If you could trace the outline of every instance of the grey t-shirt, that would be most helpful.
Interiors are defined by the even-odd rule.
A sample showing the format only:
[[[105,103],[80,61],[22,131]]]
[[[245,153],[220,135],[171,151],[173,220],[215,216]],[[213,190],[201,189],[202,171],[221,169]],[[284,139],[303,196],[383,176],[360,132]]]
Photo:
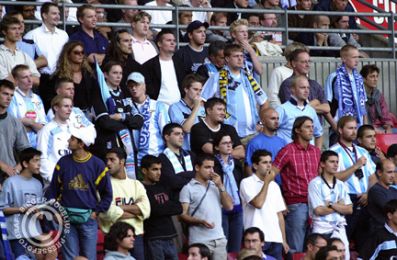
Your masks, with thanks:
[[[3,185],[3,189],[0,193],[0,208],[2,209],[12,207],[28,207],[34,205],[43,203],[43,188],[40,182],[34,178],[29,179],[19,175],[18,175],[7,178]],[[6,221],[9,240],[15,239],[33,237],[39,236],[42,232],[38,219],[33,214],[29,215],[20,214],[6,215]]]
[[[210,186],[206,195],[206,196],[198,209],[194,215],[195,218],[203,219],[210,223],[212,223],[216,226],[212,229],[209,229],[202,226],[193,225],[189,227],[189,243],[204,243],[225,237],[222,226],[222,219],[221,202],[219,190],[213,182],[209,181]],[[183,187],[180,193],[180,203],[189,203],[189,214],[191,214],[198,204],[207,188],[195,179],[193,179]]]
[[[21,151],[26,148],[30,147],[30,146],[25,129],[20,121],[11,115],[7,113],[3,119],[4,115],[0,115],[0,142],[1,146],[0,153],[0,161],[1,161],[13,167],[17,164],[14,156],[14,149]]]

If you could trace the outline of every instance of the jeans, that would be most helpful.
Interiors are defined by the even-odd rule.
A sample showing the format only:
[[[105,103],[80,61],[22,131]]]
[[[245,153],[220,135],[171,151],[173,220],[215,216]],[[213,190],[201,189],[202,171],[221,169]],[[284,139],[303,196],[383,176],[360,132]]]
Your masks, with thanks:
[[[143,239],[143,235],[137,235],[136,237],[135,235],[134,248],[131,250],[130,251],[131,255],[137,260],[145,260],[144,245]]]
[[[73,260],[77,256],[84,256],[91,260],[96,260],[96,256],[97,254],[96,250],[97,238],[98,227],[96,219],[89,218],[88,222],[81,224],[70,224],[70,229],[68,234],[65,234],[65,242],[62,247],[62,260]]]
[[[227,244],[227,252],[239,252],[241,246],[243,234],[243,218],[242,211],[233,213],[228,214],[224,213],[222,215],[222,225],[225,236],[228,241]]]
[[[270,242],[266,242],[263,248],[263,252],[267,255],[271,256],[277,259],[277,260],[281,260],[283,259],[282,256],[283,248],[282,243]]]
[[[308,219],[308,205],[304,203],[298,203],[296,204],[291,204],[287,206],[289,212],[285,218],[286,232],[286,236],[288,244],[290,248],[291,253],[299,252],[303,252],[305,237],[307,231],[308,225],[307,223]]]
[[[226,238],[221,238],[219,239],[213,240],[205,242],[202,242],[210,249],[211,255],[211,259],[218,260],[226,260],[227,258],[226,246],[227,242]]]
[[[151,260],[178,260],[178,255],[173,239],[153,239],[155,240],[150,240],[145,242],[145,250],[147,257],[146,259]]]

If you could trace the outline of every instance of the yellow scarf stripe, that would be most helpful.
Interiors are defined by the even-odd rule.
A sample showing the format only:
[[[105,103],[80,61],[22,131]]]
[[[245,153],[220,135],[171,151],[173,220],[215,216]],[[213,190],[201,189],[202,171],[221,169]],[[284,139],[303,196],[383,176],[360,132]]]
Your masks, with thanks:
[[[95,185],[98,186],[101,181],[106,175],[107,171],[108,173],[108,169],[106,166],[105,168],[98,177],[95,182]]]
[[[225,102],[227,105],[227,92],[228,78],[228,74],[226,70],[222,69],[219,73],[219,81],[220,95],[221,97]],[[229,118],[230,116],[226,109],[226,118]]]
[[[220,91],[220,95],[221,97],[225,102],[227,105],[227,87],[229,83],[228,78],[228,71],[224,69],[221,69],[219,73],[219,82],[218,80]],[[260,86],[259,85],[250,73],[246,73],[246,75],[254,93],[256,94],[257,92],[261,90]],[[228,118],[231,116],[230,115],[226,110],[226,118]]]

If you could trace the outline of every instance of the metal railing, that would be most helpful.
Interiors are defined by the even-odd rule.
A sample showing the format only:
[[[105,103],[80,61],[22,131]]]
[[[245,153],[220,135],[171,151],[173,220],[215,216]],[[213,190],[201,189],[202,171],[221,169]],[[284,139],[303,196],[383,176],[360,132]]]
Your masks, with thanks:
[[[389,39],[387,48],[369,47],[366,46],[359,49],[366,51],[386,51],[391,53],[391,59],[361,59],[359,68],[366,64],[376,64],[380,69],[378,88],[383,92],[386,99],[392,112],[397,113],[397,104],[395,99],[397,92],[395,85],[397,81],[397,68],[396,51],[394,41],[396,35],[392,21],[397,18],[393,12],[366,13],[334,12],[299,11],[281,10],[251,9],[238,9],[238,12],[245,13],[275,13],[283,15],[285,26],[274,28],[250,27],[249,30],[255,31],[278,32],[283,32],[283,44],[286,45],[287,36],[289,32],[326,32],[368,34],[388,35]],[[386,29],[376,24],[374,26],[379,30],[358,29],[352,30],[323,29],[295,28],[288,27],[288,16],[292,14],[317,15],[341,16],[339,15],[351,16],[355,16],[361,19],[369,17],[386,17],[389,22],[389,28]],[[93,6],[108,9],[158,10],[169,11],[173,11],[173,23],[164,25],[153,24],[152,27],[157,28],[166,28],[178,30],[186,28],[186,25],[179,25],[178,13],[182,11],[193,11],[197,10],[215,12],[236,12],[236,9],[216,8],[204,8],[182,7],[177,6],[173,7],[157,7],[135,6],[109,5],[95,5]],[[312,65],[309,77],[324,85],[327,76],[334,71],[340,63],[340,59],[312,57]],[[263,73],[261,76],[261,85],[266,91],[271,72],[274,68],[282,65],[286,62],[284,57],[259,57],[264,67]],[[0,4],[7,5],[34,5],[39,6],[43,3],[33,2],[16,2],[0,1]],[[108,23],[98,23],[98,26],[125,27],[132,26],[128,23]],[[77,25],[77,22],[64,21],[64,14],[62,14],[62,25],[65,30],[68,25]],[[310,49],[320,49],[339,50],[339,47],[321,47],[311,46]],[[213,26],[209,28],[213,30],[229,30],[229,27]],[[61,7],[77,7],[82,4],[74,4],[62,3]],[[41,24],[41,21],[31,20],[26,20],[26,24]],[[392,2],[397,3],[397,0],[391,0]],[[175,37],[179,37],[178,33]]]
[[[396,85],[397,79],[397,59],[380,59],[382,58],[373,59],[367,58],[369,59],[360,59],[358,70],[360,71],[363,65],[370,64],[375,64],[380,69],[378,85],[378,89],[384,94],[387,103],[388,103],[390,111],[397,114],[397,101],[396,103],[397,91]],[[341,64],[341,60],[339,58],[315,57],[311,57],[311,67],[309,75],[310,78],[317,81],[320,85],[324,86],[326,80],[328,75],[335,71],[337,67]],[[261,85],[263,89],[267,90],[268,83],[273,69],[286,63],[285,57],[260,57],[260,60],[263,65],[263,73],[261,76]]]
[[[95,5],[93,6],[108,9],[121,9],[144,10],[173,11],[173,24],[151,24],[152,28],[163,28],[174,29],[178,31],[186,28],[186,25],[179,25],[178,12],[187,11],[221,12],[256,13],[264,14],[267,13],[273,13],[281,15],[284,23],[282,26],[272,28],[258,27],[250,27],[249,31],[281,32],[284,46],[288,44],[288,34],[291,32],[308,32],[347,33],[379,35],[388,37],[388,47],[377,47],[363,46],[359,49],[363,51],[380,52],[391,52],[392,58],[396,58],[396,50],[394,42],[396,35],[394,28],[394,22],[396,18],[395,14],[391,12],[386,12],[366,2],[364,3],[379,12],[377,13],[361,13],[324,11],[308,11],[286,10],[250,9],[209,8],[181,7],[180,6],[166,7],[111,5],[107,4]],[[378,30],[360,29],[329,29],[297,28],[288,26],[288,17],[291,15],[316,15],[339,16],[354,16],[376,27]],[[384,17],[388,20],[389,28],[384,28],[369,20],[368,17]],[[39,6],[43,3],[37,2],[20,2],[0,1],[1,5],[31,5]],[[127,27],[132,26],[128,23],[115,23],[108,22],[104,23],[98,23],[98,26],[121,27]],[[314,46],[308,46],[312,49],[331,50],[339,50],[339,47],[324,46],[320,47]],[[62,12],[62,25],[65,30],[68,25],[77,25],[77,22],[64,21],[64,15]],[[78,7],[82,4],[72,4],[63,2],[59,5],[64,8]],[[217,26],[210,26],[210,30],[229,30],[229,27]],[[40,23],[40,21],[26,20],[27,24],[32,24]],[[179,34],[176,34],[178,47],[179,45]],[[365,0],[358,0],[362,4]],[[393,2],[397,2],[397,0],[392,0]]]

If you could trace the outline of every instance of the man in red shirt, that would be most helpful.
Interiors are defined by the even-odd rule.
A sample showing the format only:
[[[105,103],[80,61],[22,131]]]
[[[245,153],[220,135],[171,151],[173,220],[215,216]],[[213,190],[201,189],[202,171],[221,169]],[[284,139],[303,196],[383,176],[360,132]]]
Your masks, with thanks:
[[[313,138],[313,120],[309,117],[308,116],[297,117],[293,125],[292,132],[292,136],[293,142],[285,146],[277,155],[273,163],[273,170],[277,173],[281,173],[282,185],[282,189],[288,210],[285,220],[286,227],[287,241],[292,252],[302,252],[307,227],[308,211],[308,203],[307,199],[308,193],[308,185],[310,181],[318,175],[318,168],[321,152],[319,148],[310,144],[310,142]]]

